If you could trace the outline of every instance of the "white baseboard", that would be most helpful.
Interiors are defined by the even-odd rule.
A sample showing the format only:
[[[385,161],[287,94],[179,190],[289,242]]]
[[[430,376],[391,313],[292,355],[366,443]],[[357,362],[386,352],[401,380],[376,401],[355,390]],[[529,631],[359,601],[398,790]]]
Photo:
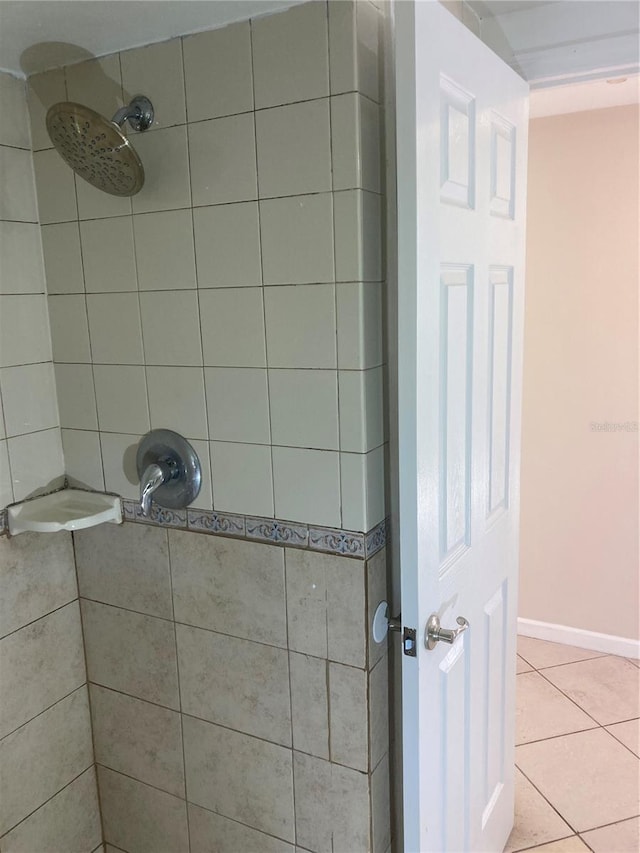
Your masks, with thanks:
[[[577,628],[518,617],[518,633],[524,636],[573,646],[581,648],[613,655],[636,659],[640,659],[640,640],[599,633]]]

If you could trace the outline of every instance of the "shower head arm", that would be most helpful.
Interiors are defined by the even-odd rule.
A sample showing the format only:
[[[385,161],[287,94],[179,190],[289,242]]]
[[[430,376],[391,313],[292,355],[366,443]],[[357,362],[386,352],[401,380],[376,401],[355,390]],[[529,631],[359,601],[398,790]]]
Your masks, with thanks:
[[[113,116],[112,122],[121,127],[127,120],[132,128],[138,131],[143,131],[148,129],[153,122],[154,116],[154,111],[150,100],[143,95],[136,95],[128,105],[120,108]]]

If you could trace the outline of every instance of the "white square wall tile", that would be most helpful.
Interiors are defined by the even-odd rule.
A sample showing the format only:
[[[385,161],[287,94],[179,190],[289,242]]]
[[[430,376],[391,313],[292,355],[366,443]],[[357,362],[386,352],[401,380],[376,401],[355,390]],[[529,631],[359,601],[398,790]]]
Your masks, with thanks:
[[[268,361],[269,367],[290,368],[324,368],[331,369],[336,367],[336,345],[334,285],[303,285],[265,288],[265,307]]]
[[[337,316],[338,366],[342,369],[361,370],[380,365],[384,362],[382,323],[382,287],[381,283],[340,283],[336,284]]]
[[[105,489],[128,499],[139,499],[140,490],[136,464],[136,454],[141,435],[109,433],[99,433],[101,446],[105,485]]]
[[[214,506],[216,510],[268,517],[272,517],[274,513],[271,450],[268,446],[248,444],[236,444],[224,442],[210,442]]]
[[[77,218],[77,208],[74,175],[71,169],[62,159],[55,149],[51,149],[33,153],[33,162],[37,189],[39,222],[43,224],[73,220]],[[38,219],[38,215],[34,215],[33,220]],[[24,218],[15,216],[6,218]]]
[[[81,222],[80,228],[86,292],[98,292],[131,291],[137,289],[137,284],[132,219],[128,216]]]
[[[381,31],[381,15],[373,3],[354,0],[329,0],[329,34],[331,65],[331,94],[356,90],[361,92],[374,101],[379,101],[380,93],[379,43]]]
[[[340,465],[341,469],[342,526],[347,529],[363,532],[368,531],[385,518],[384,463],[384,447],[380,447],[366,454],[341,453]]]
[[[175,291],[141,292],[140,297],[144,343],[145,360],[147,364],[163,365],[196,366],[202,365],[202,360],[197,292],[193,290]]]
[[[38,221],[32,162],[30,151],[0,146],[0,184],[2,191],[0,198],[0,219],[34,222]]]
[[[64,68],[60,68],[33,75],[28,78],[27,89],[28,93],[27,97],[31,129],[31,138],[34,151],[53,147],[52,143],[47,132],[45,121],[47,111],[53,104],[67,100]]]
[[[43,493],[59,487],[63,483],[64,467],[60,431],[59,429],[52,429],[8,439],[8,447],[12,478],[14,499],[19,501],[31,495]]]
[[[328,193],[260,201],[261,229],[264,285],[332,282],[334,278],[332,195]]]
[[[0,295],[0,367],[47,361],[51,359],[51,349],[46,295]]]
[[[103,431],[136,434],[143,434],[149,430],[149,421],[145,372],[143,366],[95,365],[94,372],[99,428]]]
[[[44,293],[45,283],[41,252],[40,235],[40,228],[37,224],[17,222],[0,222],[0,294]]]
[[[146,370],[151,424],[151,428],[168,428],[181,434],[188,439],[208,439],[203,369],[199,367],[155,367],[149,366]]]
[[[329,94],[329,65],[327,23],[327,7],[325,2],[309,2],[279,14],[263,17],[252,21],[252,38],[256,107],[259,108],[324,97]]]
[[[254,118],[253,114],[243,114],[189,125],[189,143],[193,205],[198,206],[257,199],[257,183]]]
[[[86,296],[89,321],[89,329],[93,362],[99,364],[143,364],[142,336],[138,298],[138,293],[107,293],[105,294],[90,294]]]
[[[29,129],[28,112],[26,105],[26,85],[24,80],[16,78],[6,73],[0,73],[0,115],[4,116],[0,128],[0,145],[4,145],[27,149],[31,148]]]
[[[358,85],[357,62],[356,0],[329,0],[328,6],[330,61],[331,95],[335,94],[357,90]]]
[[[0,507],[4,507],[14,501],[11,472],[9,464],[8,445],[6,440],[0,440]]]
[[[326,192],[331,191],[331,150],[329,104],[327,98],[264,110],[256,112],[256,130],[258,170],[259,197],[289,196],[307,193]]]
[[[133,216],[138,277],[139,290],[174,290],[196,287],[193,229],[191,210],[170,211]]]
[[[384,440],[383,381],[383,368],[376,368],[366,371],[339,371],[340,417],[340,449],[347,452],[364,453],[381,445]]]
[[[356,93],[350,93],[331,98],[331,124],[332,146],[333,184],[335,190],[362,188],[376,192],[380,192],[380,181],[381,165],[379,109],[378,105]]]
[[[50,296],[48,300],[50,328],[51,332],[53,358],[55,362],[87,363],[91,361],[91,355],[88,326],[86,299],[84,294]]]
[[[62,429],[62,445],[64,453],[65,473],[69,480],[69,485],[98,490],[105,490],[99,433],[72,429]]]
[[[275,506],[275,514],[277,518],[336,527],[340,527],[340,485],[339,458],[337,453],[328,451],[273,447],[273,458]]]
[[[2,392],[7,436],[9,437],[51,428],[59,426],[58,411],[53,366],[51,362],[6,368],[0,370],[0,387]]]
[[[382,258],[381,203],[380,196],[366,191],[353,190],[334,193],[335,243],[336,281],[382,281]]]
[[[210,436],[212,440],[261,444],[269,444],[270,438],[269,407],[267,381],[267,371],[263,369],[237,368],[206,368],[205,372]]]
[[[132,97],[140,93],[149,98],[154,106],[154,121],[149,130],[185,123],[186,118],[182,55],[182,43],[180,37],[172,40],[120,52],[123,91],[125,102],[129,103]]]
[[[253,91],[250,23],[248,21],[182,38],[183,44],[188,120],[192,122],[251,111],[253,107]]]
[[[115,217],[129,216],[132,211],[132,202],[130,197],[115,196],[105,192],[93,186],[77,174],[76,179],[76,185],[78,216],[79,220],[88,220]],[[137,138],[135,144],[137,149]]]
[[[209,366],[250,367],[266,367],[263,295],[262,288],[220,288],[222,289],[199,291],[202,336],[204,356],[204,364]]]
[[[66,66],[65,71],[68,100],[85,105],[110,119],[119,108],[124,104],[119,56],[115,53],[104,57],[92,59],[72,65]]]
[[[91,430],[97,430],[98,426],[96,408],[95,394],[92,365],[87,364],[56,364],[55,369],[56,386],[60,419],[60,425],[65,428]]]
[[[41,230],[47,290],[48,294],[59,294],[84,293],[84,279],[79,230],[77,222],[70,222],[43,226]]]
[[[191,206],[191,196],[189,178],[189,163],[186,125],[170,128],[162,128],[152,133],[135,135],[135,146],[145,168],[145,183],[143,189],[132,198],[133,213],[139,213],[184,208]]]
[[[257,201],[197,208],[193,210],[193,219],[196,253],[198,288],[220,287],[259,286],[262,282],[260,236]]]
[[[269,370],[269,390],[271,417],[272,441],[275,445],[334,450],[338,450],[338,413],[337,376],[335,371],[323,370]]]

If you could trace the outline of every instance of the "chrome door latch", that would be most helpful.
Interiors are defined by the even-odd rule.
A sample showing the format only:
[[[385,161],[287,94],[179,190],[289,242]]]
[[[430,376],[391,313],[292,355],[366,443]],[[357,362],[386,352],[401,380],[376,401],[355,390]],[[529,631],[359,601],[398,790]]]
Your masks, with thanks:
[[[402,633],[403,654],[412,657],[417,657],[416,629],[402,626],[401,616],[393,617],[389,617],[389,609],[387,601],[382,601],[376,609],[373,620],[372,627],[373,640],[377,643],[382,643],[386,637],[388,631]]]

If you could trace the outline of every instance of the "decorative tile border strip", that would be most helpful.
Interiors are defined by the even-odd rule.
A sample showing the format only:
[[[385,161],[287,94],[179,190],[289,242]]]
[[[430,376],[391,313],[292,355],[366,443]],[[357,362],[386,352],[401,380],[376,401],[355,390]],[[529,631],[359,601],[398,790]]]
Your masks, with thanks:
[[[387,544],[389,536],[388,520],[384,520],[366,534],[334,528],[318,527],[275,519],[238,515],[198,509],[178,510],[164,509],[153,503],[150,518],[142,514],[139,503],[134,500],[122,499],[123,520],[127,521],[169,528],[185,529],[206,534],[229,536],[255,541],[362,559],[370,558]],[[7,510],[3,508],[0,512],[0,535],[8,534]]]
[[[123,517],[128,521],[166,527],[181,528],[207,534],[230,536],[255,541],[363,559],[368,559],[388,543],[388,521],[382,521],[366,534],[334,528],[319,527],[274,519],[223,513],[214,511],[189,508],[185,515],[184,511],[165,510],[153,504],[151,518],[143,517],[137,501],[123,499]]]
[[[139,523],[150,524],[158,526],[177,528],[187,528],[187,510],[173,510],[160,507],[156,504],[152,504],[150,517],[144,516],[138,501],[122,499],[122,504],[123,516],[125,520]]]

